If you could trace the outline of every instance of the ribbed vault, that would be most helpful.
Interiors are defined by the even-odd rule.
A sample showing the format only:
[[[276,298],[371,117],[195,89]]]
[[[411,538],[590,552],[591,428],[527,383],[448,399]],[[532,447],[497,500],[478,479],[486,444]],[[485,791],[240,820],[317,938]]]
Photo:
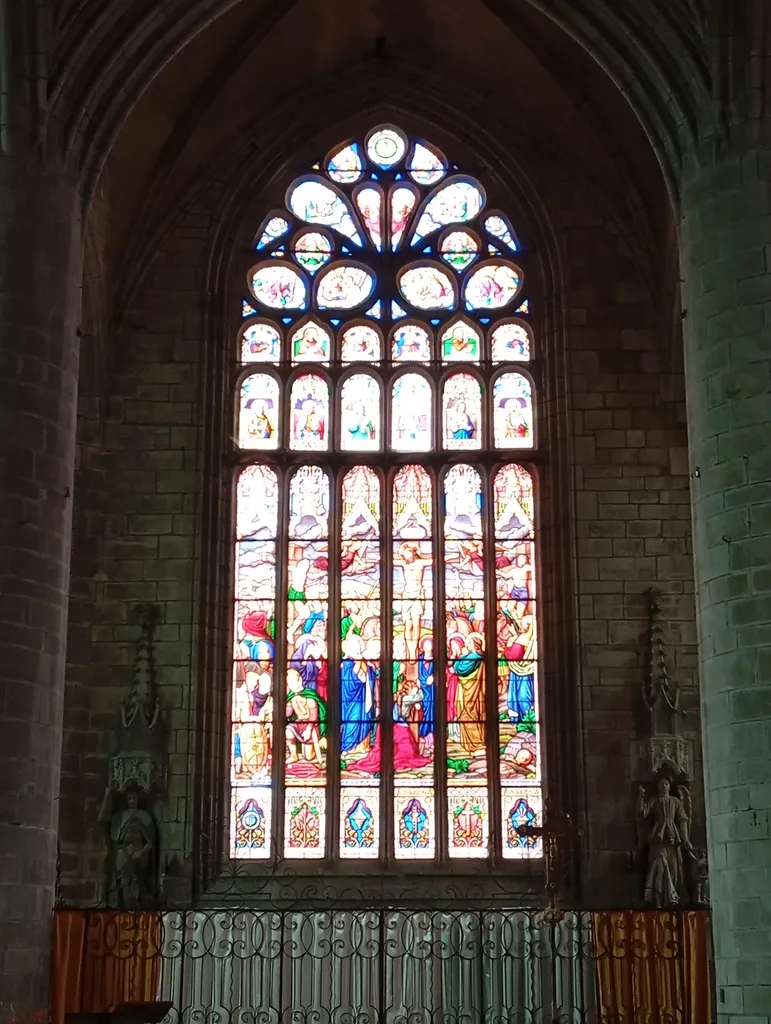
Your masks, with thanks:
[[[297,154],[301,140],[338,137],[333,129],[366,108],[389,106],[456,135],[505,139],[522,166],[564,168],[596,192],[599,205],[650,269],[651,287],[671,236],[671,197],[675,197],[683,155],[693,144],[698,110],[706,109],[707,76],[699,20],[689,4],[627,0],[459,0],[410,2],[289,0],[279,6],[266,1],[214,0],[118,3],[84,2],[59,5],[49,96],[51,136],[82,181],[86,205],[98,201],[110,224],[104,260],[123,303],[165,231],[191,199],[213,180],[235,180],[246,163],[259,166],[282,139],[281,152]]]
[[[82,167],[87,181],[92,181],[127,116],[160,71],[200,35],[214,32],[220,19],[227,18],[240,29],[226,57],[237,63],[282,20],[286,20],[301,0],[288,0],[279,6],[263,2],[245,4],[240,0],[167,0],[163,4],[142,0],[126,5],[117,0],[84,0],[59,6],[49,102],[62,129],[63,144]],[[698,111],[704,109],[708,88],[708,60],[698,5],[687,0],[677,2],[621,0],[483,0],[485,4],[513,34],[527,27],[529,8],[536,9],[555,23],[595,60],[628,101],[647,132],[671,185],[675,182],[683,149],[693,137]],[[410,28],[425,17],[425,4],[375,4],[371,6],[374,34],[383,34],[397,49]],[[344,20],[326,3],[323,15],[345,33]]]

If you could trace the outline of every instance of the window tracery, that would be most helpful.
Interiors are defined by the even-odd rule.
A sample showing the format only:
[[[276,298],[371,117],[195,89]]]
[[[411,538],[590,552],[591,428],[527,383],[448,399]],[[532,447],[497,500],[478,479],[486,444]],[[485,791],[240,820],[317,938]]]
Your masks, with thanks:
[[[534,344],[516,234],[503,212],[489,211],[483,186],[450,166],[438,149],[388,124],[337,148],[320,167],[289,185],[285,209],[269,214],[257,235],[256,258],[242,305],[235,439],[239,465],[236,488],[230,852],[233,859],[443,862],[489,857],[514,860],[541,856],[540,840],[520,833],[521,826],[539,823],[542,810],[533,477],[515,458],[535,446],[534,384],[528,368]]]

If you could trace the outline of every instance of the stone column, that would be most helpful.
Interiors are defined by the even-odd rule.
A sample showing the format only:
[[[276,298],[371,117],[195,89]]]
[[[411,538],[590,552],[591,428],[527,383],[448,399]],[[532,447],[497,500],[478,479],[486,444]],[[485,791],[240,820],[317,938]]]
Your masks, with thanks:
[[[713,153],[687,175],[682,194],[681,246],[687,394],[702,699],[702,713],[713,924],[716,959],[718,1012],[724,1024],[769,1024],[771,1020],[771,121],[735,127],[721,157]]]
[[[80,208],[77,190],[60,173],[45,166],[40,150],[22,155],[0,150],[0,1022],[13,1015],[25,1024],[40,1010],[47,1014],[51,918],[54,893],[75,435],[78,350],[77,334],[81,283]]]

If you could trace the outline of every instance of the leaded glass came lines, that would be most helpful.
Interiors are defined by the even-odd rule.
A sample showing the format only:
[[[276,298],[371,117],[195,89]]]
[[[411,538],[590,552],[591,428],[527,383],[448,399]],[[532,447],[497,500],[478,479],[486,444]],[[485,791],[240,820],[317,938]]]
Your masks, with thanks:
[[[246,292],[236,311],[235,358],[239,365],[232,436],[236,463],[233,647],[230,760],[230,857],[271,864],[380,862],[384,867],[540,857],[540,840],[522,831],[542,816],[534,471],[520,461],[536,448],[536,380],[531,362],[537,343],[516,239],[506,215],[488,210],[486,191],[475,179],[458,173],[436,148],[388,124],[340,145],[287,189],[285,210],[270,212],[258,234]]]

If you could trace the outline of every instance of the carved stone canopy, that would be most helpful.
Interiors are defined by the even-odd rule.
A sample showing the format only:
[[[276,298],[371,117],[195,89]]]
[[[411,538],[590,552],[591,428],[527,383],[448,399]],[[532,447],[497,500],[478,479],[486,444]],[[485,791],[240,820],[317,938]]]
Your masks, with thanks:
[[[165,773],[164,734],[160,703],[157,693],[154,659],[154,633],[159,615],[159,607],[149,604],[141,604],[135,607],[133,616],[140,629],[136,647],[132,685],[130,691],[120,704],[116,751],[109,761],[109,784],[122,792],[134,786],[146,794],[165,788]]]
[[[645,733],[650,736],[679,736],[682,731],[682,712],[679,685],[669,675],[668,658],[660,592],[652,588],[646,594],[648,609],[648,624],[645,641],[645,666],[642,681],[641,693],[647,719]]]
[[[647,780],[665,775],[672,780],[692,781],[693,744],[679,735],[655,735],[636,742],[633,754],[633,759],[636,766],[635,777],[640,780]]]
[[[692,780],[693,744],[683,737],[683,716],[679,686],[669,675],[668,658],[661,595],[658,590],[651,589],[646,592],[648,620],[644,643],[644,668],[641,683],[641,693],[643,714],[637,740],[633,743],[632,758],[635,777],[640,784],[665,775],[671,780],[683,783]]]

